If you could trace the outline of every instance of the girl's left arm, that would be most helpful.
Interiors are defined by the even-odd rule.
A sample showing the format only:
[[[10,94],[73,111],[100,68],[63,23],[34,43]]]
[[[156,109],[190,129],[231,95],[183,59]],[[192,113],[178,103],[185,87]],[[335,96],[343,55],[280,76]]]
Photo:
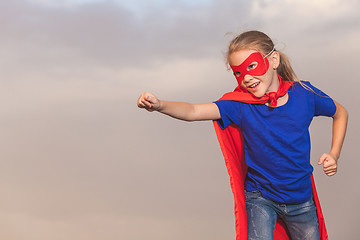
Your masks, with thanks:
[[[336,107],[336,111],[333,117],[332,143],[330,153],[324,153],[320,158],[318,162],[319,165],[323,164],[323,169],[326,175],[331,176],[337,173],[337,162],[340,156],[341,149],[343,144],[346,132],[348,119],[348,113],[346,109],[341,105],[334,100]]]

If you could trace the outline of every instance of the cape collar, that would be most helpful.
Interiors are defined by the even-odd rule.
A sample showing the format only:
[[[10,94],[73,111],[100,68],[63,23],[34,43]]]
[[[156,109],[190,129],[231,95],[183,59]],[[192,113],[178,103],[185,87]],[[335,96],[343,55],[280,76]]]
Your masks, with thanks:
[[[279,87],[277,91],[278,92],[273,92],[267,93],[263,96],[260,99],[249,92],[241,88],[240,86],[236,87],[234,91],[224,94],[222,98],[218,99],[221,100],[230,100],[248,103],[253,104],[264,104],[268,102],[270,103],[270,106],[275,107],[277,106],[277,99],[285,95],[294,82],[294,81],[283,81],[280,75],[278,75],[279,81]]]

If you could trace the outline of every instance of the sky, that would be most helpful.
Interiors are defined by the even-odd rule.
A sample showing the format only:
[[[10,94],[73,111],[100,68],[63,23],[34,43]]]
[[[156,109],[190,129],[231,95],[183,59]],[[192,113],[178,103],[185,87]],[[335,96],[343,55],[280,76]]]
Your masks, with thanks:
[[[357,73],[360,53],[360,2],[356,0],[299,1],[287,0],[221,1],[217,0],[183,1],[158,0],[154,1],[68,0],[0,0],[0,214],[0,238],[8,240],[66,240],[70,239],[83,240],[195,239],[235,239],[233,208],[233,199],[224,162],[211,122],[182,122],[157,113],[149,113],[136,107],[136,100],[142,91],[151,91],[161,99],[198,103],[214,101],[235,88],[236,81],[225,65],[224,54],[228,43],[236,34],[253,29],[264,31],[273,39],[277,48],[287,54],[299,78],[309,81],[347,108],[350,117],[348,131],[339,163],[338,174],[328,178],[315,163],[323,152],[329,151],[331,140],[331,119],[322,117],[314,119],[311,129],[314,175],[330,239],[356,239],[357,215],[360,211],[355,207],[360,196],[356,179],[360,164],[357,158],[358,152],[360,112],[355,97],[360,86]]]

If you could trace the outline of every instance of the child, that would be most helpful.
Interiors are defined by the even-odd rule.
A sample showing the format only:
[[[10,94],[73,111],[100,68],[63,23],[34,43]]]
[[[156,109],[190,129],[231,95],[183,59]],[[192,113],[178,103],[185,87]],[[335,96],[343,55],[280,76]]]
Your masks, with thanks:
[[[345,135],[347,124],[347,110],[308,82],[298,80],[286,56],[275,48],[271,39],[264,33],[257,31],[249,31],[241,34],[232,40],[228,48],[227,59],[239,86],[232,92],[226,94],[218,101],[211,103],[197,104],[164,101],[145,91],[138,99],[138,107],[151,111],[158,111],[175,118],[187,121],[213,120],[214,124],[230,177],[231,186],[234,194],[237,240],[254,239],[328,239],[312,176],[313,168],[310,163],[310,145],[309,126],[314,116],[327,116],[333,118],[333,133],[331,150],[320,157],[318,164],[323,164],[323,169],[326,175],[331,176],[337,173],[337,163]]]

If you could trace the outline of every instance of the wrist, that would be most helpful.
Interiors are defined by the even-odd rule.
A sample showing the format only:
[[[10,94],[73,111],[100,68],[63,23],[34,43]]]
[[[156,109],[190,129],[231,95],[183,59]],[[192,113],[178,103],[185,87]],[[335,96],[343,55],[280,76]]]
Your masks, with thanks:
[[[336,161],[339,159],[340,155],[341,154],[335,151],[330,151],[329,155],[330,154]]]
[[[160,100],[158,100],[158,107],[154,110],[161,112],[162,112],[162,111],[164,107],[164,101]]]

